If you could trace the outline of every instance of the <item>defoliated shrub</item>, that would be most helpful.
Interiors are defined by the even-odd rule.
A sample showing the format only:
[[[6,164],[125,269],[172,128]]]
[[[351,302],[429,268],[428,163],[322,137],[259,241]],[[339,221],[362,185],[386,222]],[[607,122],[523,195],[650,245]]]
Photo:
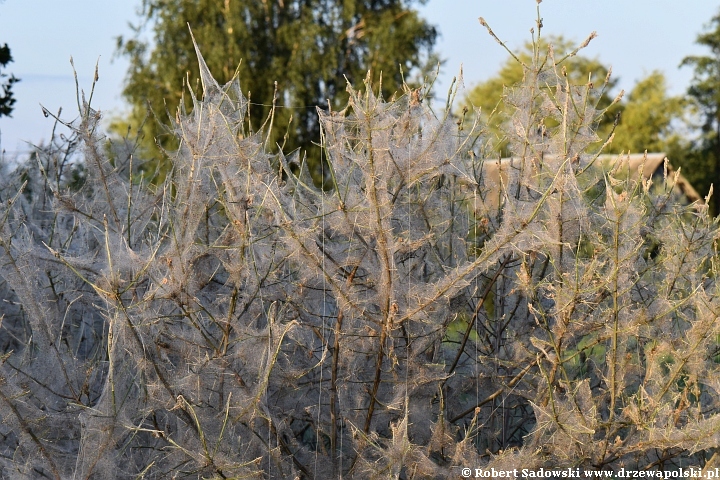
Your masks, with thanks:
[[[504,99],[513,114],[501,122],[514,158],[501,164],[484,156],[483,131],[478,125],[460,130],[449,113],[436,117],[421,92],[408,90],[393,102],[377,97],[369,81],[362,92],[351,88],[348,108],[337,112],[319,112],[330,188],[317,188],[299,156],[268,155],[263,134],[246,130],[247,101],[236,81],[218,86],[199,54],[204,94],[171,127],[181,146],[172,156],[174,169],[162,186],[147,185],[138,175],[138,159],[117,153],[109,161],[98,126],[99,115],[86,104],[75,130],[83,147],[84,184],[70,189],[56,150],[39,151],[36,167],[4,178],[0,194],[0,278],[3,356],[0,365],[0,468],[4,478],[240,478],[456,478],[458,466],[491,470],[669,468],[671,460],[699,466],[714,454],[720,431],[720,366],[717,362],[720,306],[715,249],[719,229],[702,204],[686,207],[673,203],[670,177],[658,196],[648,180],[596,169],[599,86],[570,84],[550,51],[537,51],[521,85],[507,89]]]

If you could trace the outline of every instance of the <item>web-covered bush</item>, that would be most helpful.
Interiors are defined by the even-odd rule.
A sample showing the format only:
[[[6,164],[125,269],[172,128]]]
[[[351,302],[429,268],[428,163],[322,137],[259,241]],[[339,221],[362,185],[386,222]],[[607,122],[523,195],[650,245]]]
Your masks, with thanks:
[[[86,104],[74,129],[82,148],[82,168],[69,169],[67,151],[41,149],[30,164],[3,178],[0,190],[0,348],[0,472],[7,478],[457,478],[461,467],[506,469],[568,467],[592,470],[710,466],[720,438],[720,312],[715,245],[719,230],[703,205],[676,205],[669,177],[659,193],[641,176],[617,176],[594,165],[601,148],[593,129],[601,113],[594,108],[602,87],[569,84],[551,51],[537,52],[522,84],[505,92],[514,114],[502,120],[514,158],[501,162],[491,157],[481,127],[461,128],[448,112],[439,118],[424,100],[425,90],[409,90],[392,102],[377,97],[369,80],[362,91],[350,88],[350,105],[340,112],[321,112],[327,189],[317,187],[300,157],[268,154],[265,131],[250,132],[246,120],[248,103],[236,81],[218,86],[199,54],[203,92],[172,126],[181,148],[172,154],[174,169],[162,185],[152,186],[141,177],[141,161],[119,151],[109,156],[98,128],[99,114]]]

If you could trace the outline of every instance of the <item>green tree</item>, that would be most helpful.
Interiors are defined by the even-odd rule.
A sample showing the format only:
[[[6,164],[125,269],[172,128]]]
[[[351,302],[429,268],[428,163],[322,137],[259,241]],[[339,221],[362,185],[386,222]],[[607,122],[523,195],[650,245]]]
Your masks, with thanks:
[[[319,158],[320,127],[316,109],[339,108],[347,102],[346,83],[360,84],[369,69],[376,80],[383,75],[382,94],[391,96],[403,82],[401,71],[423,73],[437,59],[432,51],[437,32],[410,7],[419,0],[282,0],[276,1],[142,0],[141,23],[135,26],[136,35],[130,39],[118,38],[118,53],[130,59],[130,66],[123,93],[132,107],[130,118],[115,125],[116,132],[141,126],[145,137],[143,144],[158,159],[162,158],[154,144],[172,149],[174,135],[163,134],[160,123],[166,123],[164,111],[173,116],[181,102],[190,108],[190,100],[178,86],[189,79],[190,86],[196,89],[199,71],[188,26],[190,26],[209,67],[220,83],[228,82],[237,71],[242,89],[253,103],[248,120],[255,131],[268,118],[274,98],[283,108],[276,109],[268,145],[283,144],[286,152],[302,146],[315,159]],[[148,29],[152,29],[153,41],[141,38]],[[148,106],[152,109],[156,118],[146,121]]]
[[[694,68],[694,77],[687,94],[695,101],[698,110],[700,123],[699,127],[700,135],[694,142],[692,151],[688,153],[685,163],[688,179],[694,183],[695,187],[701,194],[707,192],[712,183],[717,188],[720,184],[720,14],[717,14],[706,27],[706,31],[698,35],[696,43],[710,49],[710,55],[704,56],[688,56],[683,59],[681,66],[690,66]],[[711,209],[716,215],[720,210],[720,195],[715,194],[711,202]]]
[[[516,56],[522,63],[518,62],[515,58],[509,57],[496,76],[478,84],[468,93],[464,103],[480,109],[482,122],[488,124],[489,134],[496,139],[495,147],[502,156],[508,156],[507,142],[502,133],[501,124],[508,116],[508,104],[502,100],[505,89],[522,83],[525,73],[524,64],[531,64],[534,50],[533,43],[528,42]],[[598,108],[602,109],[610,106],[613,102],[610,92],[616,85],[618,79],[610,79],[606,86],[602,87],[603,82],[608,76],[609,69],[598,60],[566,52],[576,52],[576,45],[561,36],[550,36],[540,41],[539,52],[547,52],[549,44],[553,46],[558,71],[565,72],[571,85],[585,85],[591,82],[596,85],[600,93]],[[616,115],[621,107],[615,103],[600,120],[597,133],[603,138],[607,137],[612,129]]]
[[[10,116],[16,101],[12,90],[13,84],[19,81],[13,74],[8,75],[4,73],[0,73],[0,87],[2,88],[2,92],[0,95],[0,117],[5,116]],[[13,61],[10,50],[7,44],[4,44],[4,46],[0,47],[0,71],[7,66],[7,64]]]
[[[635,85],[628,96],[622,112],[621,119],[615,131],[614,141],[605,149],[606,153],[614,153],[627,152],[631,153],[654,152],[664,152],[669,154],[671,159],[676,161],[675,156],[682,154],[682,146],[686,143],[676,130],[674,122],[682,119],[687,103],[681,97],[668,97],[667,92],[667,86],[665,77],[660,71],[654,71]]]

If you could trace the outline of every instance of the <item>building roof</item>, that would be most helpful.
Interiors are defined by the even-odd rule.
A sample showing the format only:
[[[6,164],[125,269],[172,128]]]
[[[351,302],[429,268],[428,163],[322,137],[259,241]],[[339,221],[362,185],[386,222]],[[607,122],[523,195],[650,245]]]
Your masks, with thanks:
[[[662,177],[667,173],[668,178],[674,179],[677,170],[667,161],[667,172],[665,172],[665,162],[667,158],[665,153],[647,153],[645,154],[603,154],[598,156],[597,160],[604,170],[608,171],[615,168],[617,172],[633,175],[637,174],[641,166],[643,170],[642,174],[646,180],[656,177]],[[504,158],[499,161],[487,160],[484,165],[484,170],[486,177],[497,185],[499,180],[498,175],[498,168],[501,173],[505,182],[506,178],[506,168],[520,159],[514,158]],[[693,187],[682,174],[678,174],[674,188],[691,203],[704,203],[704,199]],[[659,183],[656,178],[655,183]]]
[[[598,158],[606,168],[610,168],[618,162],[623,162],[627,164],[627,167],[621,165],[621,168],[628,168],[630,172],[638,172],[640,167],[643,166],[643,178],[648,179],[653,177],[665,175],[664,165],[667,158],[665,153],[649,153],[645,154],[624,154],[618,155],[610,154],[600,155]],[[699,202],[704,204],[704,198],[697,192],[686,178],[678,172],[675,188],[688,199],[689,203]],[[667,177],[673,179],[677,171],[673,168],[672,164],[668,161],[667,166]]]

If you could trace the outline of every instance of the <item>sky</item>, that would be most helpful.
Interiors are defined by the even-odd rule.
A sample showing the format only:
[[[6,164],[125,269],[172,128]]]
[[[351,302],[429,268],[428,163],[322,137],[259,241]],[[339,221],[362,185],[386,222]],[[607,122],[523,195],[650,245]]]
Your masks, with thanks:
[[[17,101],[11,118],[0,117],[0,147],[6,159],[21,156],[50,137],[54,121],[43,115],[41,105],[53,112],[63,109],[61,118],[72,121],[78,114],[75,81],[69,59],[73,57],[80,87],[89,95],[96,63],[99,68],[99,80],[95,88],[92,105],[103,112],[106,120],[127,111],[121,92],[128,65],[127,60],[115,56],[116,38],[133,36],[129,24],[137,21],[137,13],[141,0],[0,0],[0,44],[9,44],[14,60],[6,70],[22,80],[12,87]],[[619,79],[618,89],[631,90],[635,82],[656,69],[666,74],[671,95],[684,94],[692,79],[692,68],[677,68],[686,55],[702,55],[710,53],[694,43],[697,36],[720,9],[720,0],[544,0],[540,5],[540,14],[543,19],[543,35],[561,35],[580,44],[594,30],[599,35],[583,53],[613,67],[613,75]],[[481,15],[510,49],[517,50],[530,39],[530,28],[534,27],[537,14],[537,0],[430,0],[418,7],[424,18],[437,27],[440,35],[435,48],[444,60],[436,91],[440,97],[445,96],[453,77],[463,68],[464,84],[467,89],[493,76],[507,59],[507,53],[487,33],[477,20]]]

